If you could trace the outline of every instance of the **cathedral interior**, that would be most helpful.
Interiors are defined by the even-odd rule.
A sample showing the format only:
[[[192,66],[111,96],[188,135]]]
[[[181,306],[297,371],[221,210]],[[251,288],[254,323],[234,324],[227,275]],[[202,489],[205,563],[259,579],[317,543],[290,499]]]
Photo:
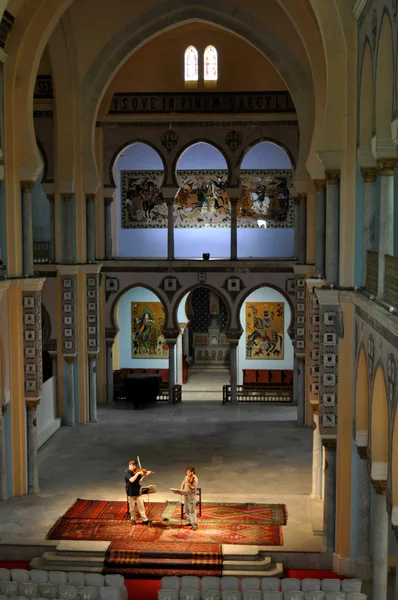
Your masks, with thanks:
[[[0,441],[0,571],[13,561],[61,571],[54,528],[77,499],[126,503],[123,475],[130,459],[141,456],[157,495],[145,497],[146,506],[169,506],[188,465],[195,465],[206,515],[206,506],[284,506],[286,522],[260,539],[238,528],[223,546],[225,576],[235,548],[234,560],[245,559],[244,543],[279,577],[291,570],[323,571],[363,582],[362,592],[375,600],[397,597],[398,517],[398,155],[398,1],[392,0],[149,0],[145,3],[97,0],[0,0]],[[109,549],[98,573],[125,573],[109,563]],[[58,539],[98,540],[81,529],[80,537]],[[161,577],[153,566],[146,579]],[[139,539],[148,543],[153,528]],[[165,530],[162,543],[173,538]]]

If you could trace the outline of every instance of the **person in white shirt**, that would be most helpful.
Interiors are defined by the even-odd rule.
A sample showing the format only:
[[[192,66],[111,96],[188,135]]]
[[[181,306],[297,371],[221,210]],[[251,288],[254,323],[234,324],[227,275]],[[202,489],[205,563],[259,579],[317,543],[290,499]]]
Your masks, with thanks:
[[[192,530],[197,530],[197,515],[196,510],[197,496],[198,478],[195,473],[195,467],[188,467],[186,470],[186,475],[181,485],[181,490],[187,493],[183,495],[184,501],[184,508],[187,520],[187,526],[192,526]]]

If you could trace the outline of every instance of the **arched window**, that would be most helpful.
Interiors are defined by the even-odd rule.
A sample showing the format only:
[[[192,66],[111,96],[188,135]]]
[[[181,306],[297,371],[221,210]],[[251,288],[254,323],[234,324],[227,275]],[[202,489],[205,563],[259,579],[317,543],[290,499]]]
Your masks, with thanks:
[[[218,77],[218,60],[217,51],[215,47],[210,45],[205,49],[204,56],[204,81],[217,81]]]
[[[184,58],[185,64],[185,81],[198,81],[198,52],[194,46],[190,46],[186,49]]]

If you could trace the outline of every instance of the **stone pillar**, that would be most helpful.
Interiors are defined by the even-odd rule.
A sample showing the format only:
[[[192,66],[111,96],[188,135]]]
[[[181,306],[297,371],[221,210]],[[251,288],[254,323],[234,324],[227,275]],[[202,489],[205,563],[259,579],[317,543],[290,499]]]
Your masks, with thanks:
[[[97,411],[97,377],[96,373],[97,365],[97,356],[97,354],[89,355],[89,422],[98,422]]]
[[[305,415],[305,357],[295,355],[295,361],[294,368],[297,374],[295,384],[296,382],[296,388],[295,392],[297,405],[297,421],[302,424],[304,423]]]
[[[95,233],[96,229],[95,224],[95,194],[89,193],[91,194],[86,194],[86,204],[87,226],[87,261],[90,263],[95,261],[96,247],[96,238]]]
[[[169,349],[169,404],[173,404],[174,396],[175,374],[175,353],[176,339],[166,339]]]
[[[167,198],[166,203],[167,201],[167,214],[168,218],[167,222],[168,226],[167,237],[167,256],[168,260],[174,260],[175,256],[174,241],[174,197],[170,198]]]
[[[299,203],[299,199],[297,195],[293,195],[292,200],[293,198],[293,206],[294,210],[293,219],[295,232],[294,241],[294,256],[298,261],[299,253],[299,238],[300,224]]]
[[[55,207],[54,194],[47,194],[48,199],[50,208],[50,228],[49,251],[49,259],[51,263],[55,263]]]
[[[25,275],[34,275],[33,250],[33,230],[32,207],[32,191],[34,186],[34,182],[26,181],[21,182],[22,192],[22,204],[23,226],[23,271]]]
[[[306,261],[307,225],[307,193],[299,193],[299,201],[298,210],[299,216],[298,239],[298,261],[305,265]]]
[[[367,447],[357,447],[358,453],[360,458],[359,467],[359,487],[358,510],[358,538],[357,551],[355,559],[355,575],[362,580],[369,582],[372,570],[372,562],[370,556],[370,491],[371,480],[368,465]]]
[[[5,413],[7,408],[7,404],[3,404],[0,408],[0,500],[5,500],[9,498],[8,491],[7,475],[6,452],[5,427]]]
[[[375,245],[375,215],[376,193],[376,182],[378,172],[376,168],[363,168],[361,170],[364,181],[364,197],[363,220],[362,245],[362,285],[364,286],[366,282],[367,260],[367,251],[376,250]]]
[[[63,255],[65,263],[73,263],[73,252],[72,219],[72,212],[73,206],[72,202],[73,198],[73,193],[62,193],[63,209],[63,218],[64,226],[63,230],[64,236],[64,251]]]
[[[238,372],[237,359],[237,355],[238,341],[230,341],[230,375],[231,397],[231,404],[238,404],[237,390]]]
[[[231,240],[230,259],[233,260],[237,260],[238,256],[237,239],[237,211],[238,197],[230,197],[231,217],[231,235],[230,242]]]
[[[105,259],[113,259],[112,236],[112,204],[114,199],[112,195],[112,197],[104,197],[105,209]]]
[[[315,180],[314,182],[316,190],[316,212],[315,235],[315,276],[317,277],[324,278],[325,274],[325,235],[326,213],[326,180]]]
[[[177,363],[177,372],[176,383],[180,385],[183,383],[183,330],[179,335],[177,339],[177,355],[176,359]]]
[[[186,356],[188,363],[189,361],[190,354],[189,339],[189,325],[187,325],[184,330],[183,341],[183,355]]]
[[[66,404],[65,421],[65,425],[72,426],[76,424],[75,405],[75,393],[74,370],[75,356],[64,356],[65,361],[67,366],[66,383]]]
[[[388,517],[386,501],[386,481],[374,481],[372,482],[376,492],[374,506],[374,521],[373,544],[373,550],[372,554],[373,560],[373,600],[387,600],[387,584],[388,562]]]
[[[59,416],[58,409],[58,383],[57,362],[57,350],[48,352],[52,360],[52,367],[53,385],[54,407],[54,415]]]
[[[330,552],[334,552],[335,548],[335,533],[336,489],[336,439],[323,439],[322,441],[325,451],[324,484],[324,519],[323,542],[323,551]]]
[[[339,284],[339,179],[340,175],[339,171],[328,171],[326,174],[327,182],[326,205],[326,243],[325,258],[326,284],[336,286]]]
[[[385,255],[394,255],[394,172],[398,163],[396,158],[384,159],[376,160],[380,175],[380,219],[378,259],[378,297],[382,298],[384,294],[385,264]]]
[[[39,484],[38,453],[37,442],[37,407],[40,403],[37,401],[26,401],[27,413],[27,441],[28,463],[28,493],[40,493]]]
[[[322,496],[321,462],[322,460],[322,444],[319,427],[319,405],[312,405],[313,411],[313,442],[312,465],[312,485],[311,498],[316,499],[320,499]]]
[[[107,399],[107,403],[110,403],[114,401],[113,376],[113,346],[114,340],[106,340],[106,367]]]

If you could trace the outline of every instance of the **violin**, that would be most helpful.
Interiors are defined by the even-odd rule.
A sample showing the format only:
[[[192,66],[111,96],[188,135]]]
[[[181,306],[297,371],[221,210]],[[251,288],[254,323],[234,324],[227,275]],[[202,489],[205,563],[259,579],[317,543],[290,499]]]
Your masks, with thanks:
[[[137,472],[142,472],[143,476],[146,476],[150,474],[155,474],[154,472],[144,468],[142,468],[139,456],[137,456],[137,462],[138,466],[133,472],[134,476]]]

